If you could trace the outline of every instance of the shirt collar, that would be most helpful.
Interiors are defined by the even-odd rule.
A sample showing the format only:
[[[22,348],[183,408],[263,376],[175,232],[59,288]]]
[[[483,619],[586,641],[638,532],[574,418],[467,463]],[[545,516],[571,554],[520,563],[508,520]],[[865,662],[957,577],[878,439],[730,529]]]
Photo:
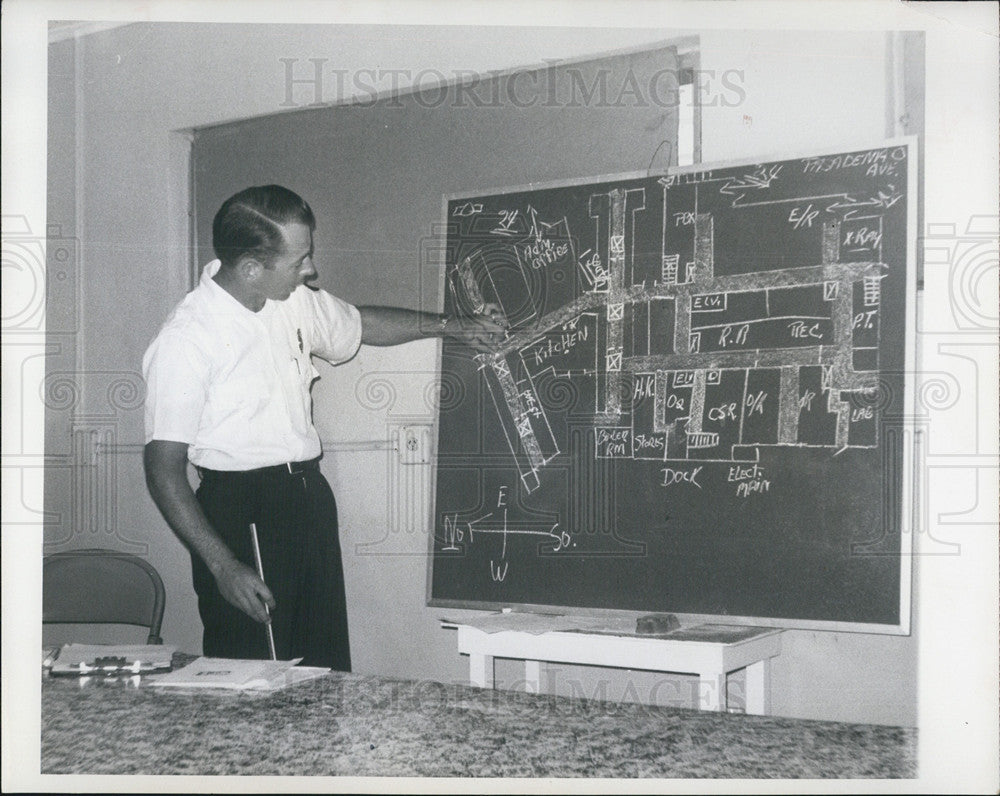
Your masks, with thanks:
[[[246,307],[215,281],[213,277],[217,274],[221,266],[221,262],[218,258],[206,264],[203,268],[199,283],[215,310],[221,312],[246,313],[254,317],[263,317],[261,312],[255,313]],[[270,301],[266,301],[263,311],[269,310]]]
[[[203,285],[211,281],[218,272],[221,266],[221,261],[218,259],[214,259],[204,266],[201,274],[200,281]]]

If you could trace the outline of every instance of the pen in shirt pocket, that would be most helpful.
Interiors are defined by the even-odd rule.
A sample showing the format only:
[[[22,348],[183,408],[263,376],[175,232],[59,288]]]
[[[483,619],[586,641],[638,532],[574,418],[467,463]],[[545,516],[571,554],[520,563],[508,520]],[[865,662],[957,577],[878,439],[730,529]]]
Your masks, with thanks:
[[[300,354],[304,354],[304,344],[301,329],[297,327],[296,332],[298,346]],[[297,372],[301,377],[302,371],[301,366],[298,359],[293,354],[292,359],[296,367]]]

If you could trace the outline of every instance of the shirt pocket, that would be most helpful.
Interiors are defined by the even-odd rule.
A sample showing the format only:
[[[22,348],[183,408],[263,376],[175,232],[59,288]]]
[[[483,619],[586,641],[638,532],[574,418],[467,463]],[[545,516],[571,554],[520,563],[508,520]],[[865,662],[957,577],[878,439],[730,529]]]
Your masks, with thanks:
[[[288,380],[286,384],[286,393],[292,415],[293,423],[303,423],[308,425],[311,421],[312,410],[311,389],[312,382],[319,376],[318,370],[314,367],[308,354],[293,356],[288,366]]]
[[[307,394],[315,378],[319,377],[319,372],[313,364],[311,356],[307,354],[292,356],[289,370],[291,377]]]

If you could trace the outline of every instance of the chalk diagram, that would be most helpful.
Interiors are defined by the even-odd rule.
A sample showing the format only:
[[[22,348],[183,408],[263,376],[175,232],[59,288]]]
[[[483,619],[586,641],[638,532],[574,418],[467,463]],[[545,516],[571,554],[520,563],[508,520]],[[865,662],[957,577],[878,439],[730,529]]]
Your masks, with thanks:
[[[522,282],[525,296],[554,268],[570,264],[582,289],[575,299],[542,317],[532,314],[530,299],[504,309],[519,322],[498,353],[480,358],[481,369],[525,491],[536,490],[545,466],[562,452],[538,387],[542,378],[592,380],[594,457],[641,461],[754,465],[766,447],[812,447],[837,455],[848,449],[878,446],[878,405],[870,398],[878,390],[881,283],[889,269],[882,256],[883,214],[904,196],[890,183],[868,194],[781,195],[784,170],[820,171],[859,167],[891,178],[895,162],[906,157],[903,148],[858,153],[851,162],[812,158],[721,172],[705,171],[663,177],[650,188],[595,187],[589,198],[590,227],[571,231],[565,218],[543,220],[531,205],[486,211],[480,201],[452,205],[454,217],[482,216],[483,226],[503,250],[509,282]],[[719,208],[735,214],[766,206],[779,211],[788,228],[817,238],[820,261],[789,263],[787,267],[754,269],[754,251],[746,251],[747,266],[739,273],[716,274],[715,251]],[[504,304],[519,303],[509,285],[498,289],[480,250],[454,264],[449,285],[466,306],[481,307],[489,295]],[[662,242],[658,273],[635,269],[632,245],[635,220],[646,211],[648,190],[662,191]]]

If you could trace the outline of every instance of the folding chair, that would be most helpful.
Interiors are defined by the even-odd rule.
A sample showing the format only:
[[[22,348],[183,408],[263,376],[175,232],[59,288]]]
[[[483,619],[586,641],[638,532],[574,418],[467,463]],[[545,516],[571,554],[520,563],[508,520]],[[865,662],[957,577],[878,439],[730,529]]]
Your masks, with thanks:
[[[160,631],[165,604],[165,590],[161,577],[153,566],[143,559],[130,554],[108,549],[82,549],[51,554],[43,559],[43,623],[102,623],[139,625],[149,629],[147,644],[161,644]]]

